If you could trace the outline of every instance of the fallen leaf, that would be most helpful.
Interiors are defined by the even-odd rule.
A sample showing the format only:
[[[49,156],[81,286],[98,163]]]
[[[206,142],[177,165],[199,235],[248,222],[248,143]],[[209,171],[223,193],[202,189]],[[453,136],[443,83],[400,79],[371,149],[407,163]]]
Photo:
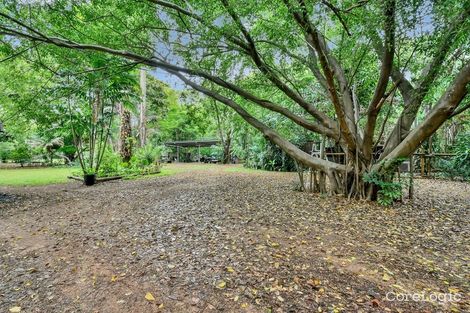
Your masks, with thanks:
[[[149,301],[155,301],[155,299],[153,295],[151,294],[153,293],[147,292],[145,296],[145,299]]]
[[[448,289],[449,293],[458,293],[461,291],[457,288],[453,287],[449,287]]]
[[[21,307],[17,306],[13,307],[12,306],[9,310],[9,312],[13,313],[17,313],[21,312]]]
[[[393,287],[404,292],[405,292],[405,289],[401,286],[397,284],[393,284],[392,287]]]
[[[373,299],[371,302],[373,307],[379,307],[380,305],[380,303],[378,299]]]
[[[222,280],[221,280],[217,282],[216,287],[220,289],[224,289],[226,286],[226,282]]]
[[[314,287],[320,285],[321,283],[322,282],[318,279],[310,279],[307,281],[307,285],[308,284]]]
[[[232,273],[236,271],[232,268],[234,267],[229,266],[226,268],[227,272]]]
[[[111,282],[115,282],[116,281],[118,277],[116,275],[112,275],[111,280]]]
[[[392,278],[386,273],[384,273],[382,278],[384,282],[385,281],[388,281]]]

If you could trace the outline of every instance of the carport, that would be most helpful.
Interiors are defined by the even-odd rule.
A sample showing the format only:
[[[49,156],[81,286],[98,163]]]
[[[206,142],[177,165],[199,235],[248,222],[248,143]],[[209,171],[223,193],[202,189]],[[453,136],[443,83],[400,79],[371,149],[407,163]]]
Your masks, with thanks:
[[[198,148],[198,163],[201,159],[200,148],[203,147],[209,147],[211,146],[220,144],[221,141],[218,139],[202,139],[200,140],[194,140],[174,141],[170,141],[165,143],[165,146],[172,147],[176,147],[176,161],[179,162],[180,160],[180,149],[183,148]]]

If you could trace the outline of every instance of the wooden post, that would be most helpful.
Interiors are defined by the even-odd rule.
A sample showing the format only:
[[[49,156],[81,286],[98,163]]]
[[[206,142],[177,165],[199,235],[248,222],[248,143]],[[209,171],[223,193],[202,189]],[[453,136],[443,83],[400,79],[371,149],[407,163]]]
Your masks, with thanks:
[[[300,191],[305,191],[305,187],[303,173],[303,169],[301,165],[299,165],[296,161],[296,166],[299,178],[300,184]]]
[[[344,177],[344,195],[346,196],[348,193],[347,185],[348,183],[348,172],[345,166]],[[348,161],[349,156],[349,151],[347,148],[345,156],[345,164],[347,167],[349,160]]]
[[[427,176],[428,176],[432,177],[431,168],[431,164],[433,152],[432,143],[432,135],[431,135],[428,140],[428,156],[426,160],[426,170]]]
[[[325,193],[326,191],[326,176],[324,172],[322,171],[320,171],[319,177],[320,193]],[[325,150],[326,138],[327,137],[323,136],[320,146],[320,157],[321,159],[325,159]],[[330,183],[333,184],[333,183],[334,182]]]
[[[397,171],[398,182],[401,187],[401,173],[400,166],[398,166]],[[403,202],[403,190],[400,186],[401,190],[400,195],[400,202]]]
[[[411,154],[410,157],[410,169],[409,174],[410,172],[409,190],[409,199],[412,200],[413,198],[414,188],[413,183],[414,167],[413,158],[413,154]]]
[[[313,170],[311,167],[309,171],[310,173],[310,192],[311,192],[315,191],[313,189]]]
[[[421,177],[425,177],[425,156],[424,154],[420,154],[420,163],[421,173]]]

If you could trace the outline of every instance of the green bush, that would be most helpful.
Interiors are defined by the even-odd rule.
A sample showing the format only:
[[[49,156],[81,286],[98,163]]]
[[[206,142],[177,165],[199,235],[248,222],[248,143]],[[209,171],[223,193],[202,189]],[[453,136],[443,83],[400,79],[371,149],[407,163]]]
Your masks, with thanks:
[[[146,146],[136,150],[135,154],[132,157],[130,163],[132,167],[139,167],[137,168],[147,167],[154,164],[158,164],[161,157],[165,148],[161,146],[146,145]]]
[[[13,161],[22,165],[27,162],[30,161],[32,156],[29,147],[25,143],[21,143],[16,145],[13,151],[11,152],[10,156]]]
[[[103,157],[98,173],[98,176],[105,177],[105,176],[109,176],[120,175],[123,171],[124,166],[121,164],[121,160],[119,155],[109,149],[107,149],[104,154]]]
[[[5,161],[12,159],[11,154],[14,149],[14,144],[10,142],[0,142],[0,160],[3,162],[7,162]]]
[[[450,159],[442,159],[438,160],[435,164],[435,168],[439,170],[443,176],[453,179],[459,177],[465,180],[470,180],[470,133],[467,133],[460,136],[454,148],[455,156]]]
[[[395,201],[399,199],[402,195],[402,190],[403,186],[401,183],[395,182],[391,179],[386,179],[375,172],[367,173],[363,176],[364,181],[376,185],[378,188],[378,198],[377,200],[379,204],[384,205],[391,205]]]
[[[245,166],[250,168],[267,170],[272,171],[295,171],[296,168],[294,160],[284,153],[280,148],[268,141],[264,140],[261,143],[255,144],[250,147],[245,161]]]
[[[57,150],[62,153],[63,153],[64,156],[68,158],[68,160],[72,161],[75,159],[77,151],[76,147],[73,145],[65,145]]]
[[[149,145],[136,150],[129,163],[123,163],[120,156],[116,153],[109,149],[105,151],[98,174],[99,177],[121,176],[141,174],[149,174],[158,172],[160,169],[159,159],[162,153],[162,147],[158,146],[154,147]]]

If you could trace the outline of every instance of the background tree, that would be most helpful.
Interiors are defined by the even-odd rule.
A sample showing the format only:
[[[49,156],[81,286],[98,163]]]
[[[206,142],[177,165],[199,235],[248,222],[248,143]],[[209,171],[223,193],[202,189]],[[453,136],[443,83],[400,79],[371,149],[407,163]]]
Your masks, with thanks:
[[[417,1],[396,3],[392,0],[353,2],[287,0],[271,1],[171,1],[150,0],[143,3],[109,1],[80,4],[58,1],[46,5],[39,3],[26,6],[17,3],[7,4],[0,14],[0,32],[12,48],[19,37],[24,46],[14,46],[15,52],[36,44],[107,53],[167,71],[198,91],[232,108],[246,121],[298,162],[328,176],[331,192],[373,197],[375,183],[363,178],[373,174],[385,180],[403,157],[409,156],[448,119],[465,110],[470,76],[470,65],[465,51],[468,45],[470,1],[450,1],[439,2]],[[340,145],[347,156],[348,163],[344,165],[309,155],[249,111],[246,102],[279,114],[308,131],[325,136]],[[384,134],[384,149],[377,158],[374,149],[382,139],[375,137],[381,121],[391,125],[392,132]],[[399,116],[386,118],[384,108],[392,96]],[[432,104],[430,110],[420,119],[426,104]],[[210,81],[216,88],[208,88],[202,80]],[[256,83],[248,86],[244,83],[248,78]],[[114,10],[112,17],[104,13]],[[267,95],[271,90],[276,97]]]
[[[139,141],[141,147],[145,146],[147,137],[147,75],[145,69],[141,68],[139,72],[139,81],[140,85],[141,99],[139,109]]]

